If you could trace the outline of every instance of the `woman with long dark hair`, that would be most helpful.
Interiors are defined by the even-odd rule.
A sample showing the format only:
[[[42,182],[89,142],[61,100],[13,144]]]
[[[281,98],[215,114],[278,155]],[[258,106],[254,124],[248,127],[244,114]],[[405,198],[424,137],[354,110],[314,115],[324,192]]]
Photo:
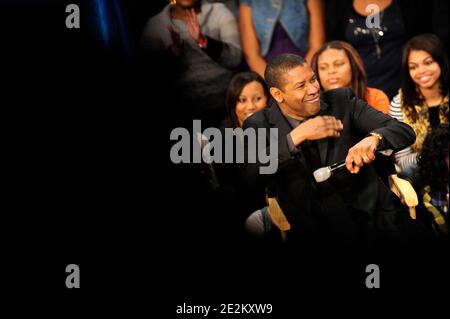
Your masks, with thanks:
[[[247,117],[267,106],[269,94],[268,88],[261,76],[254,72],[243,72],[234,76],[228,87],[226,101],[226,107],[229,127],[230,126],[234,128],[241,127]]]
[[[348,87],[352,88],[356,95],[378,110],[386,114],[389,112],[389,100],[386,94],[382,91],[378,89],[367,86],[367,74],[360,56],[353,46],[346,42],[340,41],[332,41],[324,44],[316,53],[313,57],[311,65],[315,73],[318,77],[319,82],[323,91],[327,91],[333,89],[343,87]]]
[[[240,163],[230,163],[226,164],[214,165],[220,186],[220,192],[221,200],[224,204],[222,208],[228,214],[228,218],[233,220],[235,224],[242,230],[244,229],[244,222],[250,214],[266,205],[265,198],[265,189],[252,187],[243,182],[241,175]],[[242,72],[235,75],[228,86],[226,101],[227,120],[222,128],[222,132],[229,128],[236,129],[241,128],[246,119],[256,112],[261,110],[267,106],[270,94],[265,82],[261,76],[254,72]]]
[[[441,124],[448,124],[449,100],[449,88],[448,83],[449,77],[448,60],[441,41],[438,37],[432,34],[423,34],[412,38],[408,41],[403,50],[402,63],[402,86],[398,95],[391,101],[390,115],[410,125],[416,133],[416,141],[412,146],[397,153],[395,157],[399,172],[412,179],[417,178],[417,167],[418,157],[421,152],[423,143],[428,133]]]

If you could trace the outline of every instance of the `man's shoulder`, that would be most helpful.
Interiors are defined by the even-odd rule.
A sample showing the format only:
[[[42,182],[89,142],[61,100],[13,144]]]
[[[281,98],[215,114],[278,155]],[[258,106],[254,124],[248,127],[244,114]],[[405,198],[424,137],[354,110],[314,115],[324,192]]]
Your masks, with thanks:
[[[321,97],[322,109],[328,108],[328,112],[342,114],[351,112],[355,109],[353,107],[357,102],[357,98],[355,92],[350,88],[338,88],[336,89],[330,90],[322,93]]]
[[[342,88],[338,88],[327,91],[322,93],[322,99],[323,99],[327,102],[331,103],[332,102],[343,101],[347,101],[355,98],[356,96],[354,92],[351,88],[344,87]]]
[[[246,119],[244,123],[247,124],[244,126],[250,126],[265,127],[270,125],[269,123],[269,119],[271,112],[273,112],[272,106],[268,106],[268,107],[256,112]]]
[[[267,120],[269,113],[269,107],[268,107],[252,114],[247,120],[253,123],[260,123],[267,122]]]

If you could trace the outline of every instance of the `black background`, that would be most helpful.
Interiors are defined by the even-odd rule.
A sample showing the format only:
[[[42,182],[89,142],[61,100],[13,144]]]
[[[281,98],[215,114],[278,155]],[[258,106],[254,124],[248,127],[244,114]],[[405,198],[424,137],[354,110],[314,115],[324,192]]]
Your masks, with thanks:
[[[317,261],[303,260],[301,252],[278,249],[276,253],[241,242],[226,226],[226,217],[214,199],[205,196],[195,167],[173,165],[169,158],[171,129],[183,121],[176,117],[178,105],[171,90],[171,66],[139,59],[138,42],[142,28],[149,17],[160,11],[165,2],[127,1],[123,8],[130,41],[129,55],[124,55],[121,45],[112,44],[108,49],[101,42],[89,14],[90,1],[3,1],[0,12],[2,83],[2,106],[5,111],[5,172],[8,176],[4,214],[7,219],[4,246],[7,250],[5,278],[12,285],[8,295],[23,305],[17,311],[42,309],[59,315],[97,313],[124,314],[131,318],[136,311],[155,318],[176,317],[175,308],[183,303],[213,305],[224,303],[272,303],[275,310],[271,317],[292,318],[313,310],[317,316],[327,312],[364,315],[367,311],[385,309],[393,305],[406,312],[412,306],[402,301],[409,297],[389,290],[367,290],[364,285],[364,267],[348,268],[343,256],[318,256]],[[65,266],[72,263],[79,264],[81,272],[81,288],[69,290],[65,286]],[[81,29],[67,29],[65,7],[70,3],[79,4],[81,11]],[[358,306],[367,307],[361,313]]]

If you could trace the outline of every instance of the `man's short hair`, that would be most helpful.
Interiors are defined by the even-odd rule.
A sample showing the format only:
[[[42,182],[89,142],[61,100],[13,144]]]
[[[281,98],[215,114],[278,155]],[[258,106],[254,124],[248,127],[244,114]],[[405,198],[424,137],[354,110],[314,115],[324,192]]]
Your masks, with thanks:
[[[267,65],[264,74],[265,80],[269,88],[274,87],[282,89],[285,84],[283,76],[285,73],[298,66],[302,66],[306,64],[306,60],[302,57],[294,54],[281,54],[272,59]]]

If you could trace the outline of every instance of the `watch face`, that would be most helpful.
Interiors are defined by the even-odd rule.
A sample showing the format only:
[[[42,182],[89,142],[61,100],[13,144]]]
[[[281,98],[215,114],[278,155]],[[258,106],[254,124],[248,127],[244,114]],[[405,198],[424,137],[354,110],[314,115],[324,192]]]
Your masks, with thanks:
[[[382,135],[378,133],[370,133],[370,135],[377,137],[381,142],[382,139]]]

